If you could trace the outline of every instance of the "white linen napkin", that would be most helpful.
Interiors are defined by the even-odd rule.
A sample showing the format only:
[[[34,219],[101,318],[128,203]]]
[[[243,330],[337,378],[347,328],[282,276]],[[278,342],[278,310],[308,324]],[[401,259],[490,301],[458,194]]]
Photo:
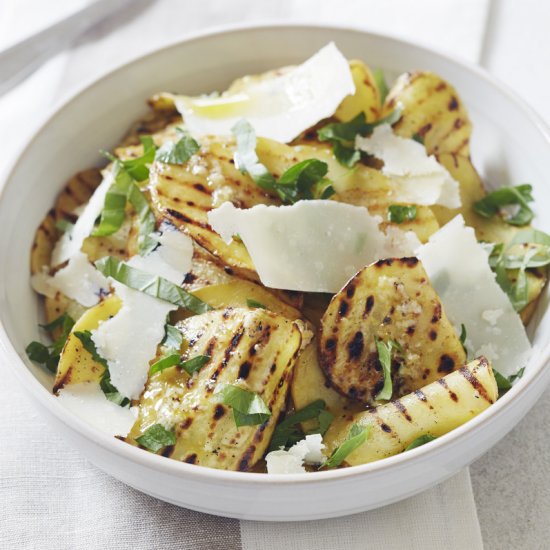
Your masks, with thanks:
[[[45,424],[9,373],[9,365],[4,365],[4,391],[0,406],[0,548],[36,548],[47,549],[134,548],[245,549],[367,549],[374,548],[474,550],[483,548],[468,470],[418,496],[378,510],[339,519],[297,523],[271,524],[217,518],[177,508],[136,492],[94,468]],[[19,87],[0,100],[0,128],[9,129],[10,143],[0,159],[0,172],[52,105],[68,95],[74,87],[143,52],[183,37],[186,33],[229,22],[283,20],[345,24],[402,36],[477,62],[480,55],[489,0],[343,0],[337,3],[330,0],[281,0],[267,3],[250,0],[158,0],[154,3],[138,0],[131,18],[119,16],[90,30],[67,52],[55,58]],[[4,0],[0,6],[0,47],[16,37],[16,31],[35,29],[75,7],[74,0],[48,1],[49,11],[45,12],[41,0]],[[25,28],[18,23],[25,17]]]

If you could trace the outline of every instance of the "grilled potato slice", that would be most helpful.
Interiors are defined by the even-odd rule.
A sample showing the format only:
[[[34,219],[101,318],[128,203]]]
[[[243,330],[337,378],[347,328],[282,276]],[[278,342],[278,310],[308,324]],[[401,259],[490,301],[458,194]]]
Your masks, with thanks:
[[[479,414],[495,402],[498,396],[498,389],[491,366],[485,358],[481,357],[467,365],[416,391],[402,397],[396,401],[381,405],[372,410],[356,414],[348,421],[334,421],[323,439],[330,453],[345,440],[352,425],[356,424],[370,429],[368,440],[346,457],[345,465],[352,466],[372,462],[400,453],[417,438],[427,434],[438,437],[447,433]]]
[[[353,119],[363,111],[368,122],[380,119],[381,107],[381,100],[379,91],[372,73],[367,65],[358,60],[350,60],[349,64],[356,90],[354,94],[349,96],[344,99],[336,111],[334,116],[341,121],[346,122]]]
[[[393,111],[399,103],[403,108],[401,119],[394,126],[395,132],[399,135],[410,138],[416,134],[422,137],[428,154],[453,153],[468,157],[470,153],[469,144],[472,127],[465,107],[454,88],[447,82],[435,74],[428,72],[416,72],[412,74],[406,72],[398,78],[392,87],[385,101],[384,108],[384,116]]]
[[[97,329],[100,323],[110,318],[118,312],[122,304],[119,298],[113,295],[86,311],[75,324],[62,351],[56,374],[53,391],[57,392],[66,385],[100,380],[105,370],[103,366],[95,361],[87,350],[83,348],[80,339],[73,334],[78,331],[91,331]]]
[[[415,258],[381,260],[366,267],[350,280],[339,293],[334,296],[321,322],[319,345],[319,357],[320,363],[332,386],[345,395],[369,405],[375,404],[377,393],[383,388],[384,378],[376,349],[375,337],[383,341],[395,340],[402,348],[392,365],[393,397],[397,397],[417,389],[458,368],[465,360],[464,350],[419,260]]]
[[[200,152],[194,156],[194,160],[184,166],[163,164],[156,161],[151,168],[150,177],[151,195],[156,210],[178,227],[186,232],[201,246],[235,269],[242,275],[253,280],[257,280],[257,275],[249,255],[243,243],[235,241],[228,245],[208,225],[207,212],[227,200],[241,207],[246,208],[259,204],[272,204],[277,202],[268,195],[247,176],[240,173],[233,164],[233,144],[230,140],[204,144]]]
[[[164,449],[163,455],[182,461],[221,469],[243,471],[250,470],[263,455],[268,445],[273,430],[284,405],[295,361],[300,349],[302,337],[298,324],[279,315],[260,309],[230,308],[224,311],[215,311],[189,318],[178,325],[189,345],[187,356],[208,355],[212,358],[193,378],[181,373],[154,375],[149,381],[141,401],[139,417],[128,438],[131,443],[152,424],[161,423],[167,428],[174,428],[177,441],[173,448]],[[215,396],[216,387],[226,383],[237,384],[259,394],[271,411],[271,417],[262,425],[236,427],[230,407],[220,403]]]

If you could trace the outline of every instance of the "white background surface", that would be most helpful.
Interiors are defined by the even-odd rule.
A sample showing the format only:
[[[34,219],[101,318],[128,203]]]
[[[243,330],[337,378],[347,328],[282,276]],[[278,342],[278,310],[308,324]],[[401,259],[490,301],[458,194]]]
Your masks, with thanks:
[[[114,24],[123,24],[126,18],[119,18],[110,24],[97,28],[78,43],[78,57],[59,56],[19,89],[0,101],[0,118],[3,128],[14,128],[22,120],[16,108],[24,99],[45,109],[54,99],[64,95],[91,75],[168,41],[194,27],[246,19],[287,18],[325,22],[343,23],[353,21],[373,29],[390,29],[392,33],[419,39],[436,47],[472,59],[480,58],[483,65],[520,93],[550,122],[548,61],[550,57],[550,40],[547,33],[550,22],[550,3],[540,0],[493,0],[490,7],[485,39],[478,40],[485,24],[485,1],[421,0],[406,3],[396,0],[324,2],[309,0],[252,3],[235,0],[186,1],[186,9],[181,9],[183,2],[171,1],[178,6],[178,17],[167,18],[161,30],[145,17],[139,18],[140,36],[148,39],[139,41],[121,40],[125,35],[124,25],[118,33],[107,34]],[[549,390],[528,417],[504,440],[470,468],[475,496],[486,549],[545,548],[550,540],[550,444],[547,436],[550,413]],[[50,2],[27,0],[0,0],[0,43],[5,43],[45,22],[68,8],[74,9],[84,0],[54,0]],[[39,482],[30,463],[20,469],[21,480],[12,480],[15,488],[19,482],[30,490]],[[109,56],[105,67],[97,68],[96,44],[92,37],[102,38],[102,46]],[[13,14],[24,5],[32,7],[33,17],[17,17],[18,26],[13,26]],[[7,145],[0,163],[0,168],[19,143],[15,137]],[[33,548],[38,541],[30,532],[24,548]],[[18,131],[21,141],[32,126],[32,120]],[[55,456],[40,456],[40,463],[51,462],[55,470]],[[58,472],[60,483],[69,472]],[[74,459],[76,473],[83,463]],[[110,483],[104,476],[97,476],[101,483]],[[29,422],[41,422],[38,418],[29,417]],[[44,519],[52,510],[43,509]]]

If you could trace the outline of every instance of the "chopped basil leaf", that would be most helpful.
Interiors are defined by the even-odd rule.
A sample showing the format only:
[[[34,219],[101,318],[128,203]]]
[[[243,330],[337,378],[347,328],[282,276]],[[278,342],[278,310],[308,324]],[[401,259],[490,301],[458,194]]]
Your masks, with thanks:
[[[389,92],[389,89],[385,77],[383,70],[380,68],[376,68],[373,72],[374,81],[379,91],[380,95],[380,102],[383,104]]]
[[[136,181],[140,182],[149,178],[149,169],[148,165],[154,161],[155,157],[156,147],[151,136],[139,137],[144,149],[143,155],[138,158],[120,161],[122,164],[126,172]]]
[[[300,200],[304,200],[321,198],[325,199],[335,194],[331,184],[325,177],[328,171],[328,165],[316,159],[307,159],[287,169],[278,180],[270,173],[264,165],[260,163],[256,151],[256,136],[253,127],[245,120],[241,120],[231,129],[237,140],[237,150],[234,157],[236,166],[243,174],[249,175],[258,186],[267,191],[276,192],[283,201],[291,204]]]
[[[148,202],[130,174],[124,167],[122,162],[116,161],[113,168],[114,181],[106,195],[99,225],[92,231],[92,236],[109,236],[119,230],[125,220],[125,212],[127,201],[131,204],[138,216],[139,228],[138,242],[140,255],[146,255],[159,244],[150,235],[156,230],[156,220]]]
[[[514,383],[517,380],[523,377],[525,371],[525,367],[523,367],[517,371],[517,373],[510,375],[508,379],[510,383]]]
[[[44,325],[38,325],[49,333],[59,328],[61,331],[59,336],[52,344],[48,346],[36,341],[31,342],[26,348],[26,352],[30,359],[35,362],[44,365],[50,372],[55,373],[58,365],[61,352],[74,325],[74,321],[66,312],[49,323]]]
[[[40,364],[45,364],[50,358],[50,351],[49,347],[40,342],[36,341],[33,341],[29,344],[28,344],[25,350],[29,358],[33,361]]]
[[[237,150],[234,156],[235,164],[241,173],[248,174],[259,187],[270,192],[274,190],[276,181],[273,175],[267,169],[264,165],[260,163],[256,151],[256,135],[254,130],[248,121],[242,119],[233,126],[232,130],[237,142]]]
[[[424,137],[421,135],[417,133],[414,133],[412,137],[413,140],[423,145],[424,145]]]
[[[318,137],[320,141],[327,141],[331,143],[333,147],[333,152],[338,161],[343,165],[350,168],[354,166],[360,158],[360,152],[355,149],[355,139],[357,135],[365,136],[371,133],[376,126],[383,124],[393,124],[401,118],[401,109],[396,109],[387,116],[374,122],[370,123],[366,121],[366,117],[364,112],[359,113],[355,118],[347,122],[341,123],[330,123],[318,130]]]
[[[187,132],[179,128],[178,127],[177,132],[179,139],[176,143],[170,141],[163,144],[156,153],[155,160],[168,164],[184,165],[191,157],[195,153],[199,150],[200,146]]]
[[[330,183],[325,178],[328,171],[328,165],[324,162],[314,159],[307,159],[291,167],[282,174],[275,186],[275,188],[279,195],[284,201],[292,204],[300,200],[308,200],[317,198],[324,193],[327,187],[330,187]],[[321,187],[321,192],[317,191],[318,187]]]
[[[512,385],[508,378],[504,377],[500,372],[493,368],[493,372],[497,385],[499,392],[499,396],[501,396],[505,393],[512,388]]]
[[[237,427],[248,425],[255,425],[262,424],[270,418],[271,412],[260,396],[255,393],[232,384],[225,384],[218,392],[221,397],[222,403],[232,407],[235,423]]]
[[[266,306],[263,304],[253,299],[247,298],[246,301],[247,306],[251,308],[257,308],[266,309]]]
[[[211,360],[211,356],[207,355],[199,355],[184,361],[180,363],[180,367],[182,368],[190,375],[199,370],[206,364]]]
[[[421,446],[432,441],[436,439],[436,437],[429,434],[425,434],[425,435],[420,436],[411,442],[405,449],[405,451],[408,451]]]
[[[513,225],[526,225],[533,219],[534,214],[528,204],[533,201],[532,192],[532,186],[529,184],[524,184],[512,187],[503,187],[490,193],[473,205],[474,211],[485,218],[491,218],[495,215],[500,212],[502,207],[516,205],[519,207],[516,213],[512,215],[504,216],[503,219],[506,223]]]
[[[282,447],[290,447],[299,441],[303,439],[304,435],[298,425],[303,422],[314,419],[319,419],[319,429],[311,433],[320,433],[324,435],[333,419],[333,415],[325,409],[326,405],[324,401],[320,399],[313,402],[286,418],[281,422],[276,427],[271,440],[269,451],[276,450]]]
[[[138,240],[138,249],[140,255],[145,256],[155,248],[159,244],[156,240],[152,238],[151,234],[155,232],[156,228],[156,219],[150,206],[143,194],[136,184],[132,182],[129,187],[128,192],[128,199],[138,216],[139,231]]]
[[[179,351],[183,342],[183,335],[181,331],[176,327],[167,323],[165,326],[165,336],[161,344],[164,347],[171,350],[177,350]]]
[[[330,468],[334,468],[340,465],[346,458],[351,453],[366,442],[370,431],[370,426],[364,427],[354,424],[351,428],[346,440],[340,446],[336,448],[326,462],[320,467]]]
[[[464,324],[461,324],[461,332],[459,338],[460,343],[461,343],[465,353],[467,354],[467,350],[465,344],[467,336],[467,332],[466,328]]]
[[[129,188],[133,183],[133,179],[124,169],[121,163],[116,161],[113,167],[113,174],[114,180],[105,197],[103,211],[102,209],[99,225],[92,231],[91,235],[97,237],[108,236],[113,234],[121,228],[125,218],[125,209],[128,197]]]
[[[160,424],[155,424],[150,427],[140,436],[135,439],[142,446],[155,453],[161,449],[169,445],[175,445],[176,441],[175,432],[167,430]]]
[[[97,351],[95,344],[92,339],[92,335],[90,331],[86,330],[87,331],[75,331],[74,334],[81,342],[85,350],[89,352],[93,360],[104,367],[104,372],[100,381],[100,386],[107,399],[123,407],[129,405],[130,400],[122,395],[111,383],[108,363]]]
[[[197,314],[205,313],[213,308],[192,294],[164,278],[150,274],[142,270],[129,266],[117,258],[110,256],[99,259],[95,264],[96,268],[107,277],[111,277],[117,281],[129,287],[178,306],[183,307]]]
[[[162,371],[168,368],[178,365],[181,361],[181,357],[179,353],[175,353],[163,357],[151,365],[149,372],[149,376]]]
[[[375,337],[375,342],[378,355],[378,359],[383,369],[384,381],[383,387],[376,396],[376,399],[381,400],[390,400],[393,392],[393,388],[391,374],[392,356],[392,352],[394,349],[401,350],[401,346],[393,340],[389,340],[387,344],[380,340],[379,338]]]
[[[55,223],[55,227],[59,230],[63,232],[71,231],[74,225],[72,223],[65,219],[57,219]]]
[[[388,218],[390,222],[401,224],[405,221],[412,221],[416,219],[417,213],[417,209],[416,205],[399,205],[395,204],[388,207]]]

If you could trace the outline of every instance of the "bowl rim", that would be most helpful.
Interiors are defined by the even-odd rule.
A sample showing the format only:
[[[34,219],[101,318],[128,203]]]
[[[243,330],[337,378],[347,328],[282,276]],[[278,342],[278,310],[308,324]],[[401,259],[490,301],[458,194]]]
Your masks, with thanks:
[[[73,413],[67,415],[67,410],[36,378],[15,349],[0,318],[0,348],[5,364],[16,365],[12,370],[24,388],[61,422],[83,437],[104,449],[136,464],[165,474],[180,477],[192,477],[198,480],[247,485],[251,484],[278,485],[330,482],[344,478],[354,478],[358,476],[374,476],[388,469],[396,469],[421,462],[426,454],[436,455],[452,445],[456,445],[495,418],[500,416],[545,376],[543,367],[550,361],[550,342],[532,358],[531,372],[526,374],[510,391],[480,414],[459,427],[429,443],[407,452],[366,464],[334,470],[296,474],[283,474],[273,475],[258,473],[228,471],[205,467],[199,467],[143,451],[101,431],[82,420]],[[91,91],[96,86],[132,65],[186,43],[212,39],[222,36],[262,30],[279,30],[285,28],[295,31],[304,30],[337,31],[371,36],[378,40],[390,42],[401,48],[410,48],[461,68],[496,88],[516,105],[541,134],[550,147],[550,129],[533,108],[507,86],[481,67],[452,55],[440,53],[421,43],[408,41],[388,33],[373,32],[351,25],[312,24],[301,21],[277,21],[273,22],[255,22],[220,25],[196,32],[134,57],[110,70],[106,71],[74,88],[70,94],[54,105],[14,156],[0,184],[0,204],[4,199],[7,187],[22,161],[26,151],[58,116],[84,93]]]

